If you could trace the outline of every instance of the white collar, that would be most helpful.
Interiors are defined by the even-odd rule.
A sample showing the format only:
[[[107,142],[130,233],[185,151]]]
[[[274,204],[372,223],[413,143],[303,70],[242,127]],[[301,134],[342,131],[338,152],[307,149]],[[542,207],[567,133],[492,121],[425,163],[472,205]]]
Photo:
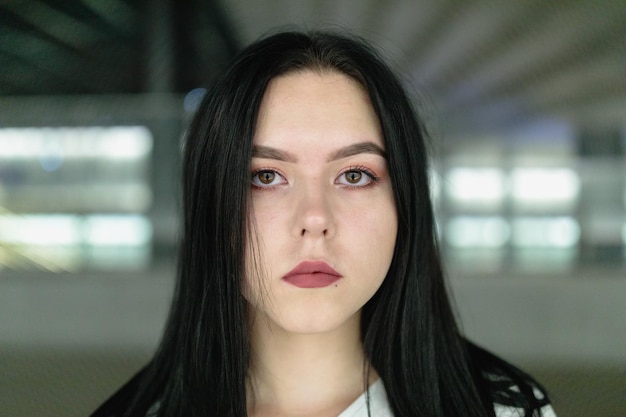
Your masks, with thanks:
[[[371,417],[393,417],[388,401],[383,383],[381,379],[379,379],[368,387]],[[337,417],[368,417],[367,408],[367,396],[365,391],[349,406]]]

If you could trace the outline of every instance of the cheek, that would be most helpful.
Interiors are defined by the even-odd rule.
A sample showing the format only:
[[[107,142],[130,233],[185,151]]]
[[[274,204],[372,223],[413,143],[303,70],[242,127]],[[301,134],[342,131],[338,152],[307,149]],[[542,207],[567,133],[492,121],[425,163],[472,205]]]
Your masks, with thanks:
[[[252,247],[251,239],[248,239],[248,248],[246,249],[245,266],[245,275],[241,285],[241,291],[244,298],[249,302],[256,298],[256,294],[258,293],[258,287],[256,273],[257,265],[258,261],[256,253],[258,249]]]
[[[365,265],[376,270],[384,269],[385,273],[389,266],[394,251],[397,234],[397,218],[394,206],[386,204],[376,210],[366,211],[352,216],[351,227],[351,239],[356,255],[363,259]]]
[[[249,254],[246,260],[246,273],[242,282],[241,291],[243,298],[255,309],[260,308],[263,304],[263,300],[267,299],[268,289],[266,284],[264,281],[266,272],[265,263],[261,257],[258,249],[255,255],[254,253]]]
[[[277,202],[273,204],[255,204],[252,213],[253,218],[252,219],[253,224],[252,228],[252,232],[255,237],[253,237],[261,247],[268,244],[268,240],[272,236],[271,231],[275,230],[281,217],[277,215],[285,210]]]
[[[383,201],[378,204],[362,207],[361,211],[353,212],[351,216],[352,218],[351,222],[356,230],[360,233],[380,240],[375,241],[375,245],[378,246],[390,240],[395,242],[395,238],[397,231],[397,218],[395,205],[387,201]]]
[[[378,235],[376,239],[381,242],[380,247],[381,255],[385,257],[388,266],[391,262],[391,258],[394,252],[397,235],[398,223],[396,209],[394,204],[388,203],[382,213],[377,217],[375,225],[377,225],[376,230]]]
[[[246,247],[245,258],[245,275],[242,284],[241,290],[244,297],[248,302],[252,302],[258,298],[259,290],[260,286],[259,282],[264,263],[262,256],[264,246],[262,241],[258,223],[255,219],[252,219],[249,229],[250,229]]]
[[[269,209],[263,210],[257,209],[253,211],[250,223],[250,235],[247,240],[246,254],[245,259],[245,276],[243,281],[241,290],[244,297],[250,303],[256,305],[266,291],[264,283],[271,274],[272,266],[271,261],[273,248],[277,247],[275,240],[277,227],[277,217],[274,210]]]

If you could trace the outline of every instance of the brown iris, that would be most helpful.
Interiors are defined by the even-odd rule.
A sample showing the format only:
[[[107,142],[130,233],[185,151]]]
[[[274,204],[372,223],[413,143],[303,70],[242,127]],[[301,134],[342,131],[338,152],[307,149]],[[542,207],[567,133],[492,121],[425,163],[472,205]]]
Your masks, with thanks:
[[[347,181],[348,182],[354,184],[358,183],[361,179],[362,177],[362,173],[358,171],[350,171],[345,173],[345,177]]]
[[[264,184],[270,184],[274,181],[276,173],[269,171],[264,171],[257,174],[259,181]]]

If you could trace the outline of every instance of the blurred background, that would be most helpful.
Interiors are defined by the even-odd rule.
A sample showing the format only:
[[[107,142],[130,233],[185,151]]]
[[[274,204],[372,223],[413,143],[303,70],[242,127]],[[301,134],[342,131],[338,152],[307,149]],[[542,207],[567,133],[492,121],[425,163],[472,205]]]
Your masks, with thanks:
[[[173,288],[179,221],[180,138],[201,97],[231,57],[243,46],[276,27],[348,29],[377,45],[402,77],[427,122],[433,149],[433,192],[445,262],[461,320],[468,336],[531,372],[548,388],[559,416],[626,416],[626,4],[622,1],[470,1],[190,0],[106,0],[5,0],[0,3],[0,404],[3,416],[87,416],[150,358],[159,340]]]

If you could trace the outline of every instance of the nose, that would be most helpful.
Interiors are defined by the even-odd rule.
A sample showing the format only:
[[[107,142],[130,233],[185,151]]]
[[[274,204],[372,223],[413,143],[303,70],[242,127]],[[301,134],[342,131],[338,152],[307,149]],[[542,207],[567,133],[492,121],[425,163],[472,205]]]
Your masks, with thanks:
[[[301,237],[309,236],[314,238],[319,237],[331,238],[335,232],[335,220],[333,214],[332,204],[330,190],[326,190],[319,184],[315,186],[311,185],[300,191],[295,208],[294,231],[294,236]]]

